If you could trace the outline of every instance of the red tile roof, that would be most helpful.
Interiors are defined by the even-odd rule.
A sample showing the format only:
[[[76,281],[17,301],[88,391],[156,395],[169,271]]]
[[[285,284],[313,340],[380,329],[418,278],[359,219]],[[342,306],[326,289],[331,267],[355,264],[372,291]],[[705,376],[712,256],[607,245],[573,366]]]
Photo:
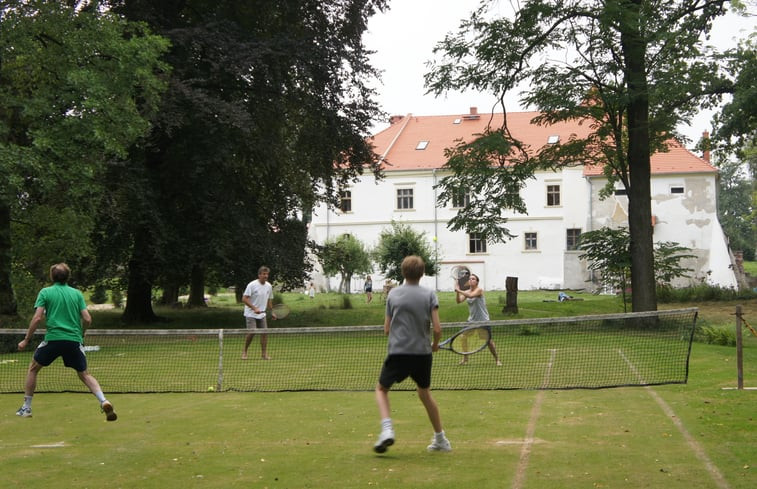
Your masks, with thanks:
[[[478,134],[483,133],[488,124],[498,128],[502,123],[503,113],[479,113],[472,107],[469,114],[433,116],[392,116],[392,125],[373,136],[372,142],[376,152],[385,159],[384,167],[385,171],[441,168],[447,162],[443,150],[455,146],[459,140],[470,141]],[[544,126],[532,125],[531,121],[539,112],[512,112],[507,114],[508,128],[515,138],[519,139],[534,149],[544,146],[550,136],[559,136],[559,141],[567,141],[571,136],[584,137],[591,131],[588,123],[573,121]],[[652,161],[652,174],[679,173],[713,173],[717,171],[713,166],[689,151],[676,141],[671,139],[668,152],[653,154]],[[594,166],[584,166],[584,174],[588,176],[601,176],[601,168]],[[416,148],[421,141],[428,141],[427,147],[422,150]]]

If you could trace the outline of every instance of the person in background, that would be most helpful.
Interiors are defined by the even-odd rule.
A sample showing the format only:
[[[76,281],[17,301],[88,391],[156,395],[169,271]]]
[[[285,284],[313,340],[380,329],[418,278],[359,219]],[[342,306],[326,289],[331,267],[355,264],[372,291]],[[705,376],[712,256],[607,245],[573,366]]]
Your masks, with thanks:
[[[457,281],[455,282],[456,300],[458,304],[466,299],[469,309],[469,316],[467,320],[470,322],[481,321],[489,321],[490,317],[488,311],[485,300],[484,291],[479,285],[479,277],[472,273],[468,282],[469,290],[461,290]],[[502,366],[502,362],[499,359],[494,342],[490,339],[487,345],[495,360],[497,366]],[[462,366],[468,362],[468,356],[464,356],[460,363]]]
[[[15,415],[22,417],[31,417],[33,396],[36,389],[38,373],[44,367],[48,366],[59,357],[63,358],[64,365],[75,370],[79,378],[90,390],[99,402],[101,410],[105,413],[107,421],[116,421],[117,415],[112,404],[107,400],[97,380],[87,371],[87,360],[84,352],[83,341],[84,331],[92,324],[92,318],[87,309],[83,294],[78,290],[68,285],[71,271],[67,264],[59,263],[51,266],[49,274],[53,285],[42,289],[38,294],[35,304],[35,311],[23,340],[18,343],[18,350],[22,351],[26,348],[40,324],[44,321],[46,326],[46,333],[44,339],[34,352],[33,358],[28,370],[24,388],[24,402]]]
[[[255,334],[255,331],[259,329],[263,331],[267,329],[266,312],[267,309],[272,309],[272,303],[273,295],[272,286],[267,280],[269,276],[270,270],[267,266],[261,266],[258,270],[258,278],[250,282],[245,289],[242,300],[244,304],[244,315],[247,329],[251,332],[246,335],[242,357],[243,361],[248,358],[248,349]],[[271,360],[267,352],[267,334],[264,333],[260,335],[261,351],[261,355],[264,360]],[[276,319],[274,315],[272,319]]]
[[[370,275],[367,275],[365,281],[364,285],[364,289],[366,296],[366,303],[370,303],[372,300],[372,279]]]

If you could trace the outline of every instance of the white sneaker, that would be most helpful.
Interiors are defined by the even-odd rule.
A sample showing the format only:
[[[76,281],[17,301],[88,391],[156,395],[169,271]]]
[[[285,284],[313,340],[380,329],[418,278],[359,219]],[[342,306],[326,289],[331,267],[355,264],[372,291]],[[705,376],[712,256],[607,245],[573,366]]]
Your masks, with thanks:
[[[386,452],[388,447],[394,444],[394,434],[393,430],[389,429],[390,430],[383,430],[380,435],[378,440],[374,446],[374,451],[377,453],[382,453]]]
[[[445,436],[441,441],[437,441],[434,436],[431,443],[427,448],[428,452],[438,451],[445,452],[449,452],[452,450],[451,445],[449,441]]]
[[[105,413],[107,422],[108,421],[115,421],[117,418],[117,414],[116,414],[112,405],[109,401],[105,400],[101,405],[101,410]]]
[[[32,417],[32,412],[31,408],[24,407],[22,406],[16,413],[17,416],[24,417]]]

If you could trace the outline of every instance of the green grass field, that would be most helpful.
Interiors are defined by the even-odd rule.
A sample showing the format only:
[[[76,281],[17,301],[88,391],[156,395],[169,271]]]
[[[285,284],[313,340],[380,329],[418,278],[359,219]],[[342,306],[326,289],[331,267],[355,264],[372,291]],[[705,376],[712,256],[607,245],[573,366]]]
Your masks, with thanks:
[[[579,390],[435,391],[453,453],[426,453],[432,430],[414,391],[394,391],[391,396],[397,443],[382,457],[371,452],[380,425],[372,392],[315,392],[164,394],[117,394],[109,396],[120,416],[117,422],[107,424],[90,394],[37,394],[34,403],[34,418],[22,419],[14,415],[22,400],[19,394],[0,394],[0,454],[4,486],[143,488],[183,487],[322,488],[384,487],[473,488],[715,488],[752,489],[757,486],[757,390],[736,390],[736,353],[733,347],[693,344],[688,385]],[[352,298],[353,309],[339,309],[340,297],[323,294],[313,299],[284,296],[295,312],[282,325],[380,324],[383,304],[364,305],[359,295]],[[572,303],[542,302],[555,294],[531,297],[528,293],[520,300],[520,316],[529,317],[619,312],[623,307],[612,299],[593,295]],[[169,327],[239,327],[241,312],[237,305],[222,306],[218,297],[215,308],[199,311],[164,311],[173,315]],[[745,330],[744,385],[757,387],[757,339]],[[710,324],[733,321],[733,304],[697,304]],[[465,320],[466,308],[440,293],[444,322]],[[118,327],[116,313],[96,311],[94,327]],[[486,296],[494,319],[504,319],[496,294]],[[756,324],[757,302],[744,303],[745,318]],[[158,360],[171,362],[170,354]]]

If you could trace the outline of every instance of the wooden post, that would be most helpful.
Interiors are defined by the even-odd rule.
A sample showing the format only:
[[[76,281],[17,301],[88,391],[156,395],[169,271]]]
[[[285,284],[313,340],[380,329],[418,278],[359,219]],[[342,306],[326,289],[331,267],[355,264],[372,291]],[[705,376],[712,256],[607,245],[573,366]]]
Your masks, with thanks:
[[[518,290],[518,277],[506,277],[506,304],[502,312],[507,313],[517,314],[518,312],[517,298]]]
[[[735,313],[736,319],[736,337],[737,359],[737,387],[739,390],[743,390],[743,361],[742,324],[742,306],[737,304]]]

